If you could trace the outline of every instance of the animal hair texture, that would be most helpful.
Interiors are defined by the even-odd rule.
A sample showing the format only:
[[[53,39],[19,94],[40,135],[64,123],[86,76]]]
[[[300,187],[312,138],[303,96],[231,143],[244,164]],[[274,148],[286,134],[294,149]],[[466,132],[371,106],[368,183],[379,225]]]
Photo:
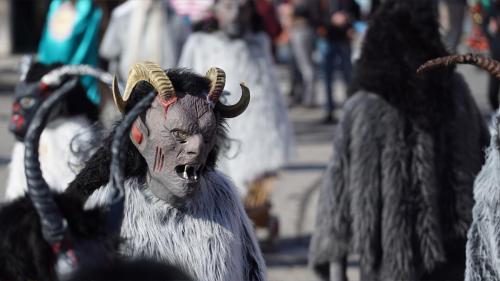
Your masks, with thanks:
[[[491,130],[491,140],[490,145],[486,152],[486,162],[476,179],[474,185],[474,193],[475,205],[472,212],[473,220],[468,236],[466,251],[466,267],[465,280],[469,281],[492,280],[490,281],[500,280],[500,191],[500,152],[499,125],[500,111],[497,111]]]
[[[209,171],[201,179],[199,189],[187,202],[182,208],[177,208],[155,197],[144,183],[136,177],[125,181],[125,212],[121,232],[121,236],[124,240],[121,250],[122,254],[133,259],[140,258],[152,259],[156,261],[168,263],[178,267],[196,280],[230,281],[237,280],[248,280],[257,281],[266,280],[264,261],[253,232],[252,226],[231,183],[219,173],[214,171]],[[109,186],[105,186],[93,193],[89,198],[86,204],[87,209],[104,204],[110,190]]]
[[[328,275],[323,269],[328,268],[329,262],[338,262],[352,252],[360,255],[361,280],[452,280],[464,274],[465,250],[465,241],[467,230],[471,222],[471,212],[473,204],[472,191],[473,181],[483,162],[483,150],[488,138],[488,132],[480,114],[462,78],[455,74],[452,104],[447,105],[453,110],[439,141],[409,119],[379,96],[370,92],[360,91],[350,98],[345,105],[345,114],[336,130],[332,158],[328,166],[320,194],[316,227],[310,247],[310,263],[320,273]]]
[[[86,147],[88,143],[93,143],[92,139],[97,136],[87,117],[80,115],[72,117],[62,117],[50,122],[41,135],[40,144],[40,158],[42,173],[49,186],[56,191],[62,192],[74,178],[87,159],[83,156],[88,152]],[[27,190],[27,186],[24,165],[24,156],[25,148],[24,144],[20,142],[16,142],[13,149],[11,162],[9,166],[10,171],[7,182],[6,193],[6,199],[11,200],[22,196]]]

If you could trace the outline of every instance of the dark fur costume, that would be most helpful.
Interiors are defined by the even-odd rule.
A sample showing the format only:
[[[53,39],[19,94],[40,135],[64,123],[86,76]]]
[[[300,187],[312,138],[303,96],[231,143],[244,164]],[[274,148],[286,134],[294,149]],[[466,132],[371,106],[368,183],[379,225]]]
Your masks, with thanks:
[[[39,218],[30,199],[25,196],[0,207],[0,280],[55,280],[53,265],[55,258],[49,244],[43,239]],[[105,243],[109,243],[110,249],[116,248],[112,238],[107,238],[105,227],[105,214],[98,209],[89,211],[83,211],[83,206],[78,201],[63,194],[55,195],[56,202],[67,221],[70,232],[76,240],[82,241],[89,240],[101,240]]]
[[[65,104],[66,110],[60,113],[60,116],[72,116],[81,115],[85,116],[92,122],[98,121],[99,115],[99,111],[98,106],[94,105],[86,96],[86,89],[79,82],[72,93],[65,99],[60,103]],[[34,82],[38,82],[43,76],[53,70],[62,66],[62,64],[52,64],[48,65],[39,63],[34,63],[30,68],[26,76],[26,82],[30,83]]]
[[[448,54],[440,40],[434,0],[387,0],[375,16],[365,39],[361,57],[356,66],[350,98],[345,105],[345,114],[336,130],[333,157],[328,167],[320,197],[316,229],[310,249],[310,263],[321,273],[327,275],[330,262],[340,262],[350,253],[360,254],[361,280],[457,280],[463,278],[466,234],[471,218],[473,181],[484,160],[483,150],[488,143],[489,135],[479,111],[463,79],[451,69],[440,69],[420,76],[416,76],[416,68],[427,60]]]
[[[111,143],[114,132],[112,132],[86,164],[84,169],[78,175],[68,188],[66,192],[74,196],[79,198],[84,202],[96,190],[109,182],[109,168],[111,160]],[[184,69],[171,69],[166,72],[174,87],[177,93],[183,93],[195,95],[199,93],[207,93],[210,87],[210,81],[206,78],[190,72]],[[126,178],[141,177],[145,176],[147,171],[147,164],[129,138],[125,146],[128,151],[125,172]],[[206,168],[211,169],[215,168],[219,151],[227,146],[226,128],[224,118],[216,115],[218,127],[217,132],[218,139],[216,145],[209,155],[207,161]],[[147,93],[153,89],[149,84],[141,82],[136,88],[132,97],[126,108],[126,113]]]

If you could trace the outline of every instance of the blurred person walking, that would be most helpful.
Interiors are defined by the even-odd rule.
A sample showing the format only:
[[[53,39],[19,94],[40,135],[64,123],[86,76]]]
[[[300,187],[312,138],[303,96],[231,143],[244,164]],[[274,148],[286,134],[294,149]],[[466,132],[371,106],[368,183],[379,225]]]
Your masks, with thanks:
[[[296,67],[295,73],[301,77],[292,77],[292,98],[294,103],[301,104],[307,107],[311,107],[315,106],[315,93],[316,71],[312,56],[315,46],[315,36],[313,24],[313,15],[314,11],[310,1],[304,0],[295,0],[293,3],[293,20],[290,32],[290,43],[293,56],[294,67]],[[300,81],[303,83],[296,83]]]
[[[102,17],[102,11],[95,4],[92,0],[52,0],[48,11],[47,20],[40,42],[37,57],[38,63],[49,64],[59,63],[66,64],[86,64],[94,67],[98,65],[98,51],[99,29]],[[87,94],[90,100],[95,104],[99,104],[100,98],[97,81],[93,78],[89,77],[84,77],[80,80],[87,90]]]
[[[121,80],[127,77],[130,66],[139,61],[148,60],[157,63],[163,68],[170,68],[176,66],[183,44],[189,33],[190,29],[175,12],[169,1],[163,0],[128,0],[113,10],[111,19],[99,49],[99,53],[102,58],[109,61],[109,71],[112,73],[117,73]]]
[[[320,37],[319,44],[319,48],[322,55],[322,68],[326,92],[326,113],[324,119],[324,123],[331,123],[336,121],[333,114],[335,105],[333,98],[333,75],[337,65],[347,86],[351,81],[352,66],[351,57],[351,44],[355,32],[353,26],[354,21],[360,18],[360,6],[353,0],[320,0],[318,7],[318,15],[320,15],[319,24],[317,30]]]
[[[462,37],[463,31],[464,20],[467,7],[467,0],[444,0],[448,11],[448,15],[449,19],[448,22],[449,28],[445,36],[444,40],[448,48],[451,53],[457,53],[457,48],[460,43]]]

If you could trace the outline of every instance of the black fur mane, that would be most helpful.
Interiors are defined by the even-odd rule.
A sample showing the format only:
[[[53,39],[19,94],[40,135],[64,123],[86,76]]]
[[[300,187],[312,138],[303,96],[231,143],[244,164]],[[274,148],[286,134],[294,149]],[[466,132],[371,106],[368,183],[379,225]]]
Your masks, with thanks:
[[[437,16],[436,0],[388,0],[378,9],[371,22],[362,49],[362,54],[354,69],[352,84],[349,91],[351,95],[359,90],[365,90],[380,96],[412,120],[419,123],[425,128],[431,127],[432,120],[436,120],[449,113],[451,95],[450,91],[454,67],[443,68],[421,75],[416,75],[416,69],[427,60],[449,54],[441,41]]]
[[[69,186],[66,192],[84,201],[98,188],[108,183],[109,179],[111,158],[111,144],[115,130],[114,129],[86,164],[84,169],[78,174],[73,182]],[[183,94],[198,95],[208,93],[210,86],[210,81],[204,77],[184,69],[169,69],[166,73],[174,86],[176,92]],[[125,146],[127,150],[127,158],[125,172],[126,178],[141,177],[145,177],[147,170],[147,165],[144,159],[139,152],[130,139],[127,139]],[[207,169],[215,169],[218,155],[221,150],[227,147],[228,138],[226,132],[226,124],[224,119],[216,111],[217,127],[217,139],[215,147],[209,154],[206,165]],[[142,82],[135,87],[134,92],[125,110],[126,113],[149,92],[153,90],[152,85]],[[115,127],[122,122],[120,120]]]
[[[39,218],[31,200],[25,196],[0,207],[0,280],[55,280],[53,265],[55,258],[49,245],[43,238]],[[64,194],[53,194],[56,202],[67,221],[71,235],[77,240],[99,240],[109,244],[110,251],[115,248],[119,239],[114,240],[106,235],[104,212],[99,209],[84,211],[83,206],[79,201]]]

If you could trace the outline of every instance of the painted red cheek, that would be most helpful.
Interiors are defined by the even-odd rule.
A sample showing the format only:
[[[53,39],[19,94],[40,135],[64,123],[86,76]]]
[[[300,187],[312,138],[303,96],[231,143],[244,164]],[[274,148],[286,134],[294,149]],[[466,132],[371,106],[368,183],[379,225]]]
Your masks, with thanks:
[[[140,131],[135,124],[134,124],[132,128],[132,137],[137,144],[141,144],[143,139],[143,135]]]

